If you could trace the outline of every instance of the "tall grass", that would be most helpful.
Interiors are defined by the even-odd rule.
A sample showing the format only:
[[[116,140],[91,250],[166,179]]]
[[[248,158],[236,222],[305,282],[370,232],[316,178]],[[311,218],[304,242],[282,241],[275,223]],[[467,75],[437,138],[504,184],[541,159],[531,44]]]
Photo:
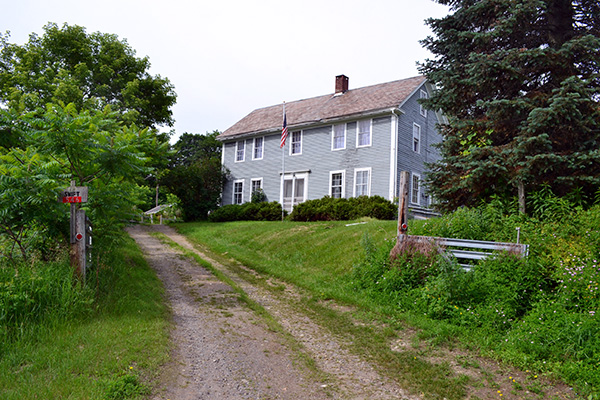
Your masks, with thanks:
[[[0,265],[0,337],[0,355],[9,343],[32,334],[38,324],[55,320],[66,320],[89,314],[91,310],[90,305],[94,299],[92,290],[74,285],[72,270],[66,260],[52,262],[14,263],[5,262]]]
[[[90,399],[135,398],[147,393],[150,381],[157,373],[158,365],[166,360],[168,348],[168,313],[163,301],[162,286],[131,239],[126,238],[104,255],[90,272],[88,284],[84,287],[74,283],[71,269],[66,261],[1,266],[0,291],[2,298],[2,352],[0,356],[0,399]]]

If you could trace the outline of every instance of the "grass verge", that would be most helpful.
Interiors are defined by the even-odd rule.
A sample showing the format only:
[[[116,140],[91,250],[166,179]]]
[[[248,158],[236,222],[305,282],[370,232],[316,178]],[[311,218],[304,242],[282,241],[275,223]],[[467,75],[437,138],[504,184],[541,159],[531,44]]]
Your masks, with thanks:
[[[41,321],[36,326],[28,327],[28,332],[6,347],[0,359],[0,396],[3,400],[44,399],[111,399],[140,398],[149,391],[151,381],[157,377],[158,367],[168,359],[168,349],[169,313],[163,301],[163,290],[160,282],[144,260],[139,249],[130,238],[126,238],[122,247],[115,250],[109,266],[105,266],[99,274],[110,278],[105,284],[110,285],[110,289],[102,290],[91,311],[84,317],[69,319],[52,318]]]
[[[381,371],[395,377],[402,376],[404,387],[425,393],[428,398],[463,398],[466,391],[484,396],[495,395],[511,390],[520,398],[573,398],[574,391],[557,380],[557,375],[551,371],[544,375],[539,368],[533,374],[531,366],[513,363],[523,370],[517,371],[510,365],[474,362],[475,377],[454,373],[447,363],[463,365],[461,361],[482,354],[497,360],[513,361],[497,351],[500,335],[490,335],[490,331],[473,324],[454,324],[450,321],[433,318],[427,313],[412,311],[423,296],[413,299],[401,290],[388,287],[385,273],[388,269],[387,256],[372,260],[382,263],[372,268],[375,272],[370,285],[361,286],[357,272],[371,273],[371,269],[362,270],[365,258],[364,237],[369,237],[371,243],[377,244],[380,251],[388,246],[378,246],[395,238],[396,222],[361,219],[357,225],[344,222],[313,222],[309,223],[277,222],[238,222],[218,224],[202,223],[177,225],[178,230],[200,245],[210,250],[208,254],[234,266],[239,262],[267,277],[271,276],[299,287],[308,294],[299,306],[333,332],[349,339],[354,350],[381,366]],[[389,349],[395,334],[404,339],[401,330],[408,328],[411,344],[396,352]],[[351,316],[346,312],[338,312],[322,306],[326,300],[334,300],[338,304],[351,306],[358,311]],[[526,382],[538,382],[538,373],[545,378],[543,383],[517,388],[514,372],[521,372]],[[461,315],[465,313],[449,302],[443,305]],[[489,325],[495,321],[482,314],[482,321]],[[450,355],[451,359],[438,358],[439,351]],[[597,399],[592,393],[590,399]]]

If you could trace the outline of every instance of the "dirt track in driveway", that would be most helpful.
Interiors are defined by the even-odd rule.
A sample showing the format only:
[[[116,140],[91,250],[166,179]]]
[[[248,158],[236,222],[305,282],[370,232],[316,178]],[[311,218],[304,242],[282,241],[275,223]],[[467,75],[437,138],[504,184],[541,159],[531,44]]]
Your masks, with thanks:
[[[164,284],[172,312],[174,325],[171,335],[173,346],[171,361],[165,368],[157,388],[151,398],[155,400],[164,399],[178,400],[197,399],[305,399],[417,399],[421,397],[409,395],[395,383],[377,373],[373,367],[348,351],[342,339],[334,336],[270,292],[236,277],[222,265],[196,249],[181,235],[168,226],[135,226],[128,229],[129,234],[133,237]],[[210,272],[150,233],[158,231],[183,247],[194,251],[220,271],[226,273],[251,299],[260,304],[278,321],[284,332],[272,329],[243,302],[232,288],[219,280]]]
[[[349,351],[351,338],[334,335],[309,317],[301,304],[302,295],[298,289],[238,264],[225,266],[213,259],[169,226],[133,226],[128,230],[163,283],[172,312],[173,324],[171,335],[173,346],[170,363],[166,364],[150,400],[227,400],[232,399],[347,400],[418,400],[426,396],[412,394],[357,355]],[[466,399],[528,399],[575,399],[576,395],[570,387],[547,378],[532,379],[530,371],[520,371],[466,351],[438,348],[419,349],[419,357],[433,364],[447,364],[455,375],[469,378]],[[194,253],[232,281],[236,290],[215,277],[211,272],[160,239],[169,240]],[[407,328],[390,346],[392,351],[404,351],[414,339],[415,331]],[[251,310],[247,302],[240,300],[239,289],[252,301],[261,306],[277,324],[268,324],[266,318]],[[332,302],[328,307],[344,313],[351,313]],[[529,385],[539,388],[530,392]]]

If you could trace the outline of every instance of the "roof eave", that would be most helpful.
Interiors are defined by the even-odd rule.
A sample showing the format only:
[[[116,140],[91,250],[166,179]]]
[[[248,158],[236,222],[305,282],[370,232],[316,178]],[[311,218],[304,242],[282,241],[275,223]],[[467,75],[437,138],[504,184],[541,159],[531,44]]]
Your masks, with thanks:
[[[389,114],[394,114],[399,115],[405,112],[398,107],[387,108],[372,110],[335,117],[327,118],[316,121],[309,121],[297,124],[292,124],[288,125],[288,131],[294,131],[308,129],[322,125],[342,123],[364,118],[383,116]],[[224,137],[217,137],[217,140],[223,142],[231,140],[237,140],[257,136],[261,136],[273,134],[281,132],[281,128],[277,127],[258,131],[246,132],[236,134],[228,135]]]

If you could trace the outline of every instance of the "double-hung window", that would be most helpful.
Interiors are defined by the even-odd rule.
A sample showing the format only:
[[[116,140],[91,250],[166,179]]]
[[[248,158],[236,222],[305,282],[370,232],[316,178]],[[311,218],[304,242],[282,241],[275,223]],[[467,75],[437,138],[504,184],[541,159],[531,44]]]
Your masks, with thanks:
[[[415,123],[413,125],[413,151],[417,153],[420,153],[421,141],[421,126]]]
[[[411,196],[411,203],[416,204],[420,204],[420,176],[417,174],[412,174]]]
[[[362,147],[371,146],[372,139],[371,130],[371,120],[362,120],[358,121],[357,128],[357,147]]]
[[[236,144],[236,155],[235,162],[243,162],[245,159],[245,140],[241,140],[243,141],[238,141]]]
[[[346,124],[339,124],[333,126],[332,135],[332,150],[338,150],[345,149],[346,145]]]
[[[423,117],[427,117],[427,110],[421,103],[420,105],[420,113]],[[428,97],[428,95],[426,91],[422,90],[420,90],[420,98],[423,99],[427,99]]]
[[[263,178],[254,178],[252,179],[251,180],[251,184],[250,201],[255,202],[255,201],[259,201],[259,202],[264,200],[263,183]]]
[[[233,196],[232,203],[235,204],[241,204],[244,202],[243,201],[244,180],[237,180],[233,182]]]
[[[302,153],[302,132],[300,131],[299,131],[292,132],[290,151],[290,154],[295,155],[303,154]]]
[[[261,190],[262,190],[262,178],[251,179],[251,193],[253,194],[258,191]]]
[[[370,196],[371,174],[371,168],[363,168],[359,169],[355,169],[354,190],[354,197],[363,196]]]
[[[263,158],[264,144],[264,138],[262,137],[258,137],[253,139],[253,160],[260,160]]]
[[[345,198],[345,171],[331,171],[330,174],[330,196],[333,198]]]

